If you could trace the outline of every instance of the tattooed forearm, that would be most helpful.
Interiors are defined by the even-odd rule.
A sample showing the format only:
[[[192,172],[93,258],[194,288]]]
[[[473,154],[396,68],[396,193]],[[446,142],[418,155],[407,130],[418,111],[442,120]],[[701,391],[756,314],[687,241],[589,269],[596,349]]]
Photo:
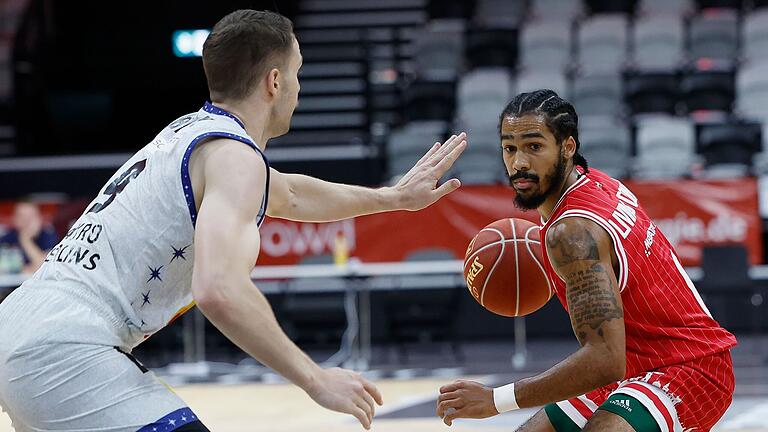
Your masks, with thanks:
[[[599,260],[599,255],[597,245],[595,239],[589,231],[585,230],[580,230],[576,232],[567,234],[558,231],[565,231],[564,224],[554,227],[553,235],[547,237],[547,243],[548,247],[552,252],[552,258],[558,266],[566,266],[574,262],[585,260]]]
[[[623,308],[618,302],[610,279],[603,265],[598,262],[586,269],[574,270],[567,279],[568,283],[567,296],[570,315],[574,330],[581,344],[585,343],[590,332],[596,333],[600,338],[604,339],[602,325],[607,321],[623,317]]]
[[[568,307],[574,331],[582,346],[594,335],[600,340],[605,340],[603,324],[610,320],[623,318],[623,308],[617,294],[610,264],[610,257],[601,257],[600,249],[594,233],[587,227],[571,222],[554,225],[547,238],[547,249],[553,265],[560,276],[566,281]]]
[[[573,330],[581,346],[576,352],[544,373],[518,381],[515,385],[516,398],[520,406],[542,405],[554,401],[564,400],[624,379],[627,373],[626,348],[626,338],[622,299],[618,287],[615,259],[610,234],[596,222],[582,217],[567,217],[553,223],[546,234],[546,254],[552,267],[566,284],[565,296]]]
[[[567,217],[553,223],[546,234],[546,254],[552,267],[565,283],[566,300],[574,332],[581,346],[576,352],[544,373],[517,382],[515,386],[516,399],[521,406],[541,405],[555,401],[564,400],[624,379],[626,374],[626,339],[622,301],[616,278],[611,238],[608,232],[591,220],[579,217]]]

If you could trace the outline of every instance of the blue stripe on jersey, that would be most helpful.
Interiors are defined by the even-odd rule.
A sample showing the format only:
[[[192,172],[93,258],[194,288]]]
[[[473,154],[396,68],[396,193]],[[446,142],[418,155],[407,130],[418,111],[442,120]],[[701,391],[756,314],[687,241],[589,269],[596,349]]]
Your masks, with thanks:
[[[192,152],[198,143],[206,138],[221,137],[233,139],[244,143],[250,146],[262,156],[267,168],[266,187],[260,210],[257,216],[257,225],[261,226],[266,215],[266,211],[268,202],[270,179],[269,161],[266,156],[249,138],[227,132],[219,131],[214,131],[199,135],[192,140],[185,151],[182,161],[181,170],[181,179],[184,192],[190,214],[192,225],[196,226],[197,210],[195,204],[194,193],[189,172],[189,162]]]
[[[245,125],[241,120],[231,113],[214,105],[207,101],[206,101],[203,107],[203,110],[213,114],[226,116],[234,120],[238,125],[244,129],[246,129]]]
[[[142,427],[138,432],[170,432],[188,424],[199,420],[190,408],[186,407],[177,410],[159,419],[152,423]]]

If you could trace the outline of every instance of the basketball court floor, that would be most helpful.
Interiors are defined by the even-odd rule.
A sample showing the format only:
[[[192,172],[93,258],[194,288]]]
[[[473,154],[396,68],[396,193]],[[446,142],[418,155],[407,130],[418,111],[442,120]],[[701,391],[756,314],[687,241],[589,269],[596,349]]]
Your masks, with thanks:
[[[353,419],[322,409],[313,403],[301,390],[286,384],[254,384],[240,385],[196,384],[176,388],[178,392],[213,432],[305,432],[309,431],[348,432],[365,430]],[[484,420],[470,420],[458,421],[449,429],[434,414],[436,389],[447,381],[438,379],[411,379],[407,380],[386,380],[377,382],[385,398],[385,406],[378,410],[371,430],[375,432],[434,432],[443,431],[466,432],[512,432],[537,410],[527,409]],[[738,397],[716,429],[722,432],[747,432],[768,431],[768,398]],[[0,419],[0,432],[12,432],[8,418],[3,415]]]
[[[408,355],[408,363],[380,361],[364,374],[376,382],[383,394],[385,405],[378,410],[371,430],[375,432],[431,432],[444,431],[467,432],[510,432],[535,413],[536,409],[525,409],[483,420],[456,421],[450,429],[435,416],[435,404],[439,387],[458,378],[472,379],[491,385],[498,385],[533,374],[554,364],[574,348],[574,341],[533,341],[528,348],[528,364],[521,370],[514,372],[511,363],[511,344],[495,343],[463,344],[464,359],[458,361],[443,347],[418,347]],[[208,377],[206,383],[188,383],[194,381],[172,373],[172,368],[156,368],[156,373],[170,383],[181,396],[213,432],[348,432],[365,430],[352,418],[317,407],[300,389],[286,383],[271,373],[239,378],[231,374]],[[768,432],[768,356],[768,338],[741,338],[741,345],[734,350],[737,383],[735,400],[724,417],[714,430],[721,432]],[[0,417],[0,432],[11,432],[10,422],[3,413]],[[374,353],[376,358],[385,359],[394,357],[379,347]]]

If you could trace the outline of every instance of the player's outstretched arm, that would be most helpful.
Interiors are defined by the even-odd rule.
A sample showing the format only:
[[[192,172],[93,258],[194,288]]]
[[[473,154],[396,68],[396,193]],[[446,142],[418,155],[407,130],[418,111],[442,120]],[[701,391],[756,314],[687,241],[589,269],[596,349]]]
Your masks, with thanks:
[[[267,211],[269,216],[293,220],[312,222],[323,222],[339,220],[369,214],[395,210],[419,210],[428,206],[460,186],[459,179],[450,179],[438,187],[438,181],[450,168],[466,147],[466,133],[450,137],[444,144],[436,143],[395,186],[376,189],[328,182],[308,176],[296,174],[285,174],[273,169],[271,171],[269,205]]]
[[[587,219],[571,217],[559,221],[549,230],[546,241],[548,255],[554,268],[567,284],[567,298],[573,330],[581,346],[579,350],[555,366],[539,375],[525,379],[497,390],[473,382],[461,381],[441,387],[437,412],[449,426],[455,418],[484,418],[498,414],[497,403],[504,405],[501,411],[516,407],[534,407],[575,397],[624,378],[626,363],[625,333],[622,302],[613,268],[611,251],[612,243],[608,233],[597,224]],[[448,412],[449,408],[457,411]]]
[[[199,309],[222,333],[247,353],[301,387],[319,404],[329,409],[354,415],[365,428],[369,428],[374,414],[375,404],[382,404],[381,395],[374,385],[356,373],[340,369],[322,369],[289,340],[280,327],[266,299],[251,281],[250,274],[259,252],[260,240],[256,219],[266,182],[266,168],[260,156],[243,144],[229,141],[208,142],[204,160],[198,167],[204,171],[205,182],[195,230],[195,260],[193,269],[192,292]]]

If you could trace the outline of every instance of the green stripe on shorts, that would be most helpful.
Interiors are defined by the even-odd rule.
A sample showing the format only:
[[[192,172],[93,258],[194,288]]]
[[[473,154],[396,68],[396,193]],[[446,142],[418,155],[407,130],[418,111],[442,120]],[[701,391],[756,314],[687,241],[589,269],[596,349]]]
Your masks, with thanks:
[[[581,428],[563,412],[561,408],[555,404],[547,404],[544,409],[550,421],[556,432],[579,432]]]
[[[656,421],[647,408],[632,396],[620,393],[613,393],[598,409],[610,412],[621,417],[625,420],[634,428],[636,432],[660,432],[660,428]]]

